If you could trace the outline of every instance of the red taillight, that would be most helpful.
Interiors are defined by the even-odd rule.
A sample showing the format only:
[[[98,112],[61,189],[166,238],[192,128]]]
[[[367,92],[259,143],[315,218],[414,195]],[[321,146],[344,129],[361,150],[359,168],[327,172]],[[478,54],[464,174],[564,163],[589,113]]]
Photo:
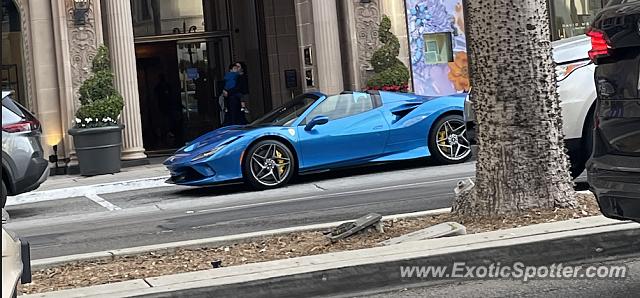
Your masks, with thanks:
[[[591,29],[587,34],[591,39],[592,49],[588,53],[590,59],[595,62],[596,59],[605,56],[609,55],[610,48],[607,42],[605,34],[603,32]]]
[[[31,132],[38,129],[39,125],[40,124],[35,121],[29,121],[25,120],[16,123],[3,125],[2,128],[3,131],[9,133]]]

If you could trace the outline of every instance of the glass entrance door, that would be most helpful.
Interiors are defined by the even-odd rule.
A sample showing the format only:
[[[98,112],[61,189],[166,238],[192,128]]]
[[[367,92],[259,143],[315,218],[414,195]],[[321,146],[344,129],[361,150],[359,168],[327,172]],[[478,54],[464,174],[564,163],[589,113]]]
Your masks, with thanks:
[[[177,56],[179,68],[180,88],[180,96],[182,107],[182,118],[184,135],[187,142],[199,136],[220,126],[218,97],[222,91],[221,86],[225,70],[231,62],[230,46],[227,38],[219,38],[214,40],[198,41],[186,41],[177,43]]]
[[[221,83],[225,70],[231,62],[229,37],[220,37],[207,39],[176,41],[161,41],[136,44],[137,67],[141,109],[143,137],[145,148],[151,153],[171,153],[173,149],[181,147],[186,143],[207,132],[220,127],[217,99],[221,92]]]

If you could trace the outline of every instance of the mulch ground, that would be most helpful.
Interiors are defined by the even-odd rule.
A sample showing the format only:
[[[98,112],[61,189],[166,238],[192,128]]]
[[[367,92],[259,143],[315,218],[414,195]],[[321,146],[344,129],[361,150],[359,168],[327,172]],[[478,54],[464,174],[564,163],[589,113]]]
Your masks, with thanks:
[[[451,221],[459,222],[465,225],[468,233],[477,233],[591,216],[601,215],[593,194],[578,194],[579,205],[578,209],[558,209],[551,211],[543,211],[533,210],[516,217],[482,218],[467,222],[451,214],[389,221],[384,222],[384,234],[369,230],[340,241],[332,243],[320,231],[284,234],[220,247],[187,248],[168,251],[149,252],[144,254],[118,257],[112,260],[86,261],[73,262],[33,272],[33,282],[22,286],[21,291],[26,294],[37,293],[90,286],[193,271],[212,269],[211,261],[220,260],[223,267],[350,250],[375,247],[382,241],[428,227],[440,223]]]

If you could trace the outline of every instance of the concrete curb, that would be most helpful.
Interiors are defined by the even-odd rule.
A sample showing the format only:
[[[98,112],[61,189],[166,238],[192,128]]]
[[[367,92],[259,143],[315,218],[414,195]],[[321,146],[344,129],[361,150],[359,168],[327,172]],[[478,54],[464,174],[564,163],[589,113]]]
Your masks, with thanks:
[[[97,260],[111,259],[117,256],[135,255],[153,251],[172,250],[179,248],[210,246],[218,246],[233,243],[250,241],[252,239],[282,234],[328,229],[339,225],[349,220],[318,224],[263,231],[200,239],[175,242],[144,246],[89,253],[72,255],[41,259],[32,260],[31,265],[33,270],[43,269],[71,262]],[[450,208],[442,208],[433,210],[385,216],[381,219],[384,221],[390,221],[396,219],[414,218],[418,217],[443,214],[450,212]]]
[[[170,176],[161,176],[131,180],[80,186],[30,192],[7,198],[7,206],[24,204],[56,200],[75,197],[81,197],[90,194],[105,194],[161,187],[173,185],[164,183]]]
[[[637,223],[619,222],[598,216],[589,218],[528,226],[519,228],[440,239],[434,239],[373,248],[244,265],[137,280],[85,288],[25,296],[30,297],[224,297],[305,297],[360,292],[382,287],[395,287],[428,282],[440,283],[449,279],[401,278],[400,266],[452,266],[454,262],[464,262],[466,266],[487,265],[494,262],[499,262],[504,265],[522,261],[526,266],[537,266],[571,262],[637,253],[640,246],[640,227]]]

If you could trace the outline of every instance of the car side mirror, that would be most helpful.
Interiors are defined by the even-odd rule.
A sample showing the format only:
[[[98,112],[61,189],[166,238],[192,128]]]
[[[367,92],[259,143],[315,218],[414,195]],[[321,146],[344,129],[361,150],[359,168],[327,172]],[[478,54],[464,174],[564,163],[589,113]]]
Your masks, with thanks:
[[[315,117],[305,126],[305,131],[310,131],[317,125],[323,125],[329,122],[329,118],[325,116],[320,115]]]

